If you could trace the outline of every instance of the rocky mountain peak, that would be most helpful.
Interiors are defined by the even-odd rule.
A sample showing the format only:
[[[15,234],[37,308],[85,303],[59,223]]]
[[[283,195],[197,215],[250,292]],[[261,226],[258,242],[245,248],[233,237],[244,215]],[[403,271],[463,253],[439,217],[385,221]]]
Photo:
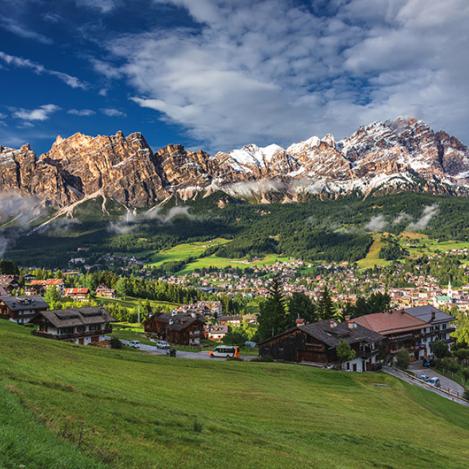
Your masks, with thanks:
[[[67,138],[57,137],[51,148],[38,159],[28,144],[16,149],[0,147],[0,191],[14,191],[38,196],[44,203],[59,207],[98,195],[114,200],[128,207],[147,207],[175,194],[184,199],[211,193],[216,190],[241,197],[258,198],[261,203],[273,200],[294,201],[307,194],[315,194],[322,198],[342,196],[353,193],[369,194],[407,190],[462,194],[469,194],[469,151],[463,143],[443,131],[435,132],[424,122],[416,119],[400,117],[391,121],[376,122],[361,127],[350,136],[337,143],[330,133],[321,138],[314,136],[286,148],[273,144],[262,147],[252,144],[227,152],[219,152],[211,156],[202,150],[189,150],[178,144],[167,145],[154,153],[140,132],[135,132],[125,136],[121,130],[110,136],[93,136],[77,133]]]

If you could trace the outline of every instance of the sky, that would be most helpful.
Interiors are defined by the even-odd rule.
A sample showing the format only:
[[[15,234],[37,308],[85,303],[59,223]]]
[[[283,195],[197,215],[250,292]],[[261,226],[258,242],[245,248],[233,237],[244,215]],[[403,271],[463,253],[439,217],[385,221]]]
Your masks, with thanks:
[[[436,130],[443,129],[469,144],[469,0],[461,0],[111,0],[0,0],[0,145],[16,147],[29,142],[38,155],[48,149],[58,134],[64,137],[80,132],[92,135],[140,131],[154,149],[170,143],[180,143],[190,148],[201,147],[209,151],[228,150],[250,143],[285,145],[332,132],[337,139],[345,137],[362,125],[399,116],[411,116],[424,120]]]

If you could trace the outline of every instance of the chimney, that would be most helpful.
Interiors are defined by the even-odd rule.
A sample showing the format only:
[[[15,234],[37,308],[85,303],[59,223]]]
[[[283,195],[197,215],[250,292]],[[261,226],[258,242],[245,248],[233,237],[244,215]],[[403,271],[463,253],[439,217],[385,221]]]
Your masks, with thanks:
[[[297,327],[304,326],[305,324],[305,320],[303,318],[300,318],[296,319],[296,325]]]
[[[346,322],[349,322],[351,320],[351,316],[350,315],[346,315],[344,318]]]
[[[436,314],[434,309],[432,309],[431,318],[431,322],[434,322],[436,317]]]
[[[337,322],[334,320],[329,320],[329,326],[331,329],[337,327]]]

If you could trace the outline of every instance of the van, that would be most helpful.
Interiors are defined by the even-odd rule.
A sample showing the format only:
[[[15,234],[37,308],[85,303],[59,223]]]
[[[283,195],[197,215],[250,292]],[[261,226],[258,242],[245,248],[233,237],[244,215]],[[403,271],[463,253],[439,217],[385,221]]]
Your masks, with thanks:
[[[215,346],[215,350],[209,351],[209,356],[212,358],[236,358],[236,359],[240,358],[240,354],[239,347],[235,346],[220,345],[216,347]]]

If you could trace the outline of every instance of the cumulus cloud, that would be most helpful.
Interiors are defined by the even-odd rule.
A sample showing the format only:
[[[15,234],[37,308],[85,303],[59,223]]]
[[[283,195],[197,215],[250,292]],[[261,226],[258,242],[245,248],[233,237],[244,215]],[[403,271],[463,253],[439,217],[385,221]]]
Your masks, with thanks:
[[[10,66],[29,69],[38,75],[47,75],[55,77],[62,81],[71,88],[79,88],[84,89],[86,88],[86,84],[78,78],[63,72],[49,69],[42,65],[25,58],[11,55],[4,52],[0,51],[0,61],[1,61]]]
[[[433,204],[433,205],[425,207],[420,218],[416,221],[409,224],[407,229],[411,231],[417,231],[426,229],[433,217],[437,215],[439,211],[439,207],[437,204]]]
[[[384,230],[388,224],[385,217],[382,215],[378,215],[372,217],[369,222],[365,225],[365,229],[368,231],[375,232],[380,232]]]
[[[108,78],[126,77],[135,91],[131,99],[139,105],[157,111],[164,120],[184,126],[193,138],[208,143],[214,148],[225,149],[252,141],[262,144],[274,141],[283,144],[333,130],[341,137],[353,131],[361,124],[402,115],[414,115],[427,121],[436,128],[444,128],[463,138],[469,138],[465,123],[469,115],[469,94],[466,89],[469,76],[469,57],[459,52],[468,49],[467,23],[469,16],[469,3],[465,0],[395,0],[355,0],[332,2],[330,15],[315,14],[314,9],[285,0],[236,1],[220,0],[153,0],[187,12],[197,25],[192,28],[175,28],[128,35],[110,40],[107,46],[112,58],[110,62],[100,62],[95,68]]]
[[[95,114],[95,111],[90,109],[71,109],[67,111],[68,114],[82,117],[86,117],[91,116]]]
[[[100,110],[103,114],[109,117],[125,117],[126,115],[126,113],[114,108],[104,108]]]
[[[52,114],[60,110],[60,107],[54,104],[47,104],[39,107],[40,108],[33,109],[15,108],[12,113],[13,117],[26,121],[45,121],[49,119]]]

